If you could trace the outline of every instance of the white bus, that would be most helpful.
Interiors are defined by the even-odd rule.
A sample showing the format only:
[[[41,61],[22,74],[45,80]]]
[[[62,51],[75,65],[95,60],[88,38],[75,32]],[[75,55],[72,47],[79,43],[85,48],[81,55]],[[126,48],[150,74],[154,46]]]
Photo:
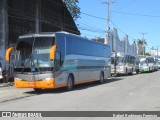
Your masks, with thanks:
[[[157,71],[159,67],[158,58],[159,57],[154,56],[154,71]]]
[[[132,74],[134,72],[135,64],[136,59],[135,56],[131,55],[129,55],[119,52],[113,52],[111,56],[111,74],[126,74],[124,75]]]
[[[145,56],[142,55],[138,56],[138,57],[140,61],[140,66],[139,64],[140,70],[140,72],[151,72],[155,70],[155,66],[154,57],[150,56]]]
[[[69,90],[72,90],[73,85],[83,83],[94,81],[98,81],[103,84],[105,78],[106,79],[111,76],[111,68],[109,62],[111,54],[109,45],[107,45],[93,41],[86,39],[88,38],[83,38],[79,36],[64,32],[58,32],[54,33],[52,32],[50,33],[31,34],[20,36],[18,40],[17,45],[14,51],[15,53],[14,83],[17,88],[33,88],[36,92],[46,88],[54,88],[65,87]],[[6,60],[9,61],[9,55],[13,49],[9,48],[6,53]]]

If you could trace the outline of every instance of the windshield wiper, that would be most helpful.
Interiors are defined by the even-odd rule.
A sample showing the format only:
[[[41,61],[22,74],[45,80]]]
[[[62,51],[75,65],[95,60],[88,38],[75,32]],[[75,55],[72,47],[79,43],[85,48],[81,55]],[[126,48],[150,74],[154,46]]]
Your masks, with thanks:
[[[23,74],[26,67],[27,66],[31,66],[31,55],[28,60],[27,58],[24,63],[24,66],[21,72]]]
[[[31,66],[33,62],[33,66],[35,66],[35,68],[37,68],[38,72],[42,73],[38,64],[38,62],[37,62],[37,64],[34,61],[33,59],[31,59],[32,61]],[[37,61],[38,61],[38,60]]]

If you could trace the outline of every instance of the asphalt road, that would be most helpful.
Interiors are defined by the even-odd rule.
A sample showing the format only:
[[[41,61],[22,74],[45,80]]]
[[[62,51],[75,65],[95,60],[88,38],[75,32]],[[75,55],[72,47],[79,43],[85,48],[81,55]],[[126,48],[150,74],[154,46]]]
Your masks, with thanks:
[[[138,75],[126,76],[114,77],[110,79],[106,80],[104,84],[92,83],[75,86],[74,90],[68,92],[63,89],[45,90],[43,94],[39,94],[35,93],[32,89],[17,89],[13,87],[15,86],[10,87],[6,87],[0,88],[0,110],[7,111],[64,111],[160,111],[160,71],[156,71],[158,72],[139,74]]]

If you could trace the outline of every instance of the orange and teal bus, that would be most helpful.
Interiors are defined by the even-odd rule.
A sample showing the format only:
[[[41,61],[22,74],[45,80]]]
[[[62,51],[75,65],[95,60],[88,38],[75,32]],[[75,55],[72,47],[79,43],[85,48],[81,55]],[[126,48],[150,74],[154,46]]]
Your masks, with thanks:
[[[76,35],[65,32],[48,32],[50,33],[45,33],[33,34],[23,35],[19,37],[17,44],[15,48],[9,48],[6,52],[6,60],[9,61],[9,56],[12,51],[15,54],[14,59],[14,83],[17,88],[32,88],[36,91],[39,91],[43,89],[65,87],[69,90],[73,89],[73,85],[94,81],[98,81],[103,84],[105,78],[106,79],[111,76],[111,67],[109,62],[110,60],[111,53],[109,45],[107,45],[93,41],[87,39]]]

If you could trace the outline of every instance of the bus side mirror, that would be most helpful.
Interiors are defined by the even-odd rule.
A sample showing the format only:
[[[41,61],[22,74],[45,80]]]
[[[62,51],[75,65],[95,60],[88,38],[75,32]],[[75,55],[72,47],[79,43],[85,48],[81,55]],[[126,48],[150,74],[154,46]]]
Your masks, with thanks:
[[[53,45],[50,50],[50,60],[54,60],[56,55],[55,56],[56,52],[56,45]]]
[[[10,54],[14,49],[15,48],[11,47],[9,48],[8,48],[5,55],[6,61],[9,61],[10,59]]]

